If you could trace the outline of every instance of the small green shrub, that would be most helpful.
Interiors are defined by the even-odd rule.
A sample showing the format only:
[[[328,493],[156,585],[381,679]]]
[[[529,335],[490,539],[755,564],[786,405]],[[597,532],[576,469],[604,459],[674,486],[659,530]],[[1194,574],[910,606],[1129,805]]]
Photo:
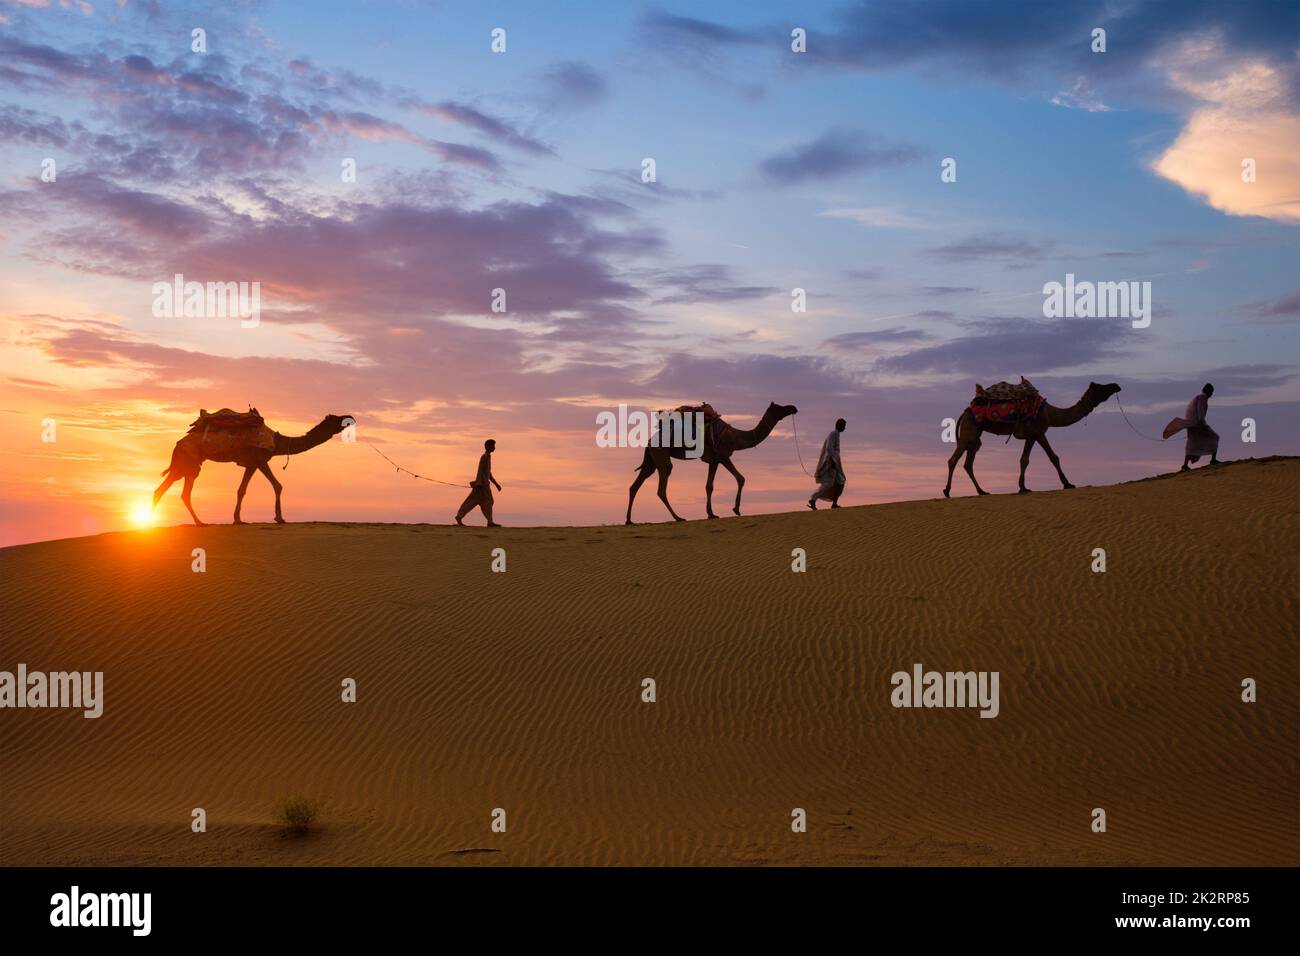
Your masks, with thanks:
[[[319,818],[324,805],[319,801],[298,795],[280,799],[273,807],[272,814],[274,821],[294,833],[303,833]]]

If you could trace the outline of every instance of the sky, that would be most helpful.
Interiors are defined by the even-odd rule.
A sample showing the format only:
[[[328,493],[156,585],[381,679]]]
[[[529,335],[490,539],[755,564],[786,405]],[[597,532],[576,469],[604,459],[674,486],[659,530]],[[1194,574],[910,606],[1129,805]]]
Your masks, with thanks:
[[[1056,405],[1071,405],[1092,381],[1119,383],[1127,421],[1114,400],[1052,441],[1075,485],[1128,481],[1177,468],[1183,445],[1154,439],[1207,380],[1217,388],[1209,410],[1226,459],[1300,453],[1300,57],[1300,3],[919,1],[914,3],[232,2],[217,5],[125,0],[2,0],[0,18],[0,419],[12,443],[0,462],[0,546],[135,527],[172,450],[200,409],[257,407],[275,430],[299,435],[328,414],[353,415],[357,434],[274,464],[289,521],[449,522],[464,490],[403,476],[376,454],[453,485],[472,479],[484,438],[496,438],[497,520],[513,525],[621,524],[640,449],[599,447],[596,415],[620,407],[655,409],[708,401],[731,423],[750,428],[771,401],[799,407],[761,446],[737,454],[749,514],[804,508],[821,439],[844,416],[845,505],[939,496],[947,471],[943,429],[981,385],[1027,377]],[[1151,282],[1152,319],[1045,317],[1043,286],[1067,277],[1094,282]],[[155,284],[180,274],[190,281],[259,283],[260,317],[156,315]],[[194,508],[206,521],[230,521],[241,469],[209,462],[195,485]],[[975,465],[986,489],[1013,492],[1020,448],[987,439]],[[669,493],[680,514],[703,517],[705,465],[678,462]],[[271,518],[272,490],[255,475],[244,520]],[[157,507],[155,524],[188,521],[176,488]],[[668,520],[650,484],[637,500],[637,520]],[[1058,486],[1040,449],[1029,465],[1029,487]],[[720,471],[714,497],[727,515],[735,484]],[[959,470],[953,493],[974,493]]]

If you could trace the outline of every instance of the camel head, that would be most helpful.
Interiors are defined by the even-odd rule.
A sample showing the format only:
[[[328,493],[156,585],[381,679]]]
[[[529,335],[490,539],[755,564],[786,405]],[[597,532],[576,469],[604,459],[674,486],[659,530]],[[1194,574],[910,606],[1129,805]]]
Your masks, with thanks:
[[[775,421],[780,421],[787,417],[797,413],[797,407],[793,405],[781,405],[771,402],[765,414],[765,417],[770,417]]]
[[[331,435],[337,434],[341,432],[350,424],[355,424],[356,420],[354,416],[350,415],[335,415],[331,414],[326,416],[316,428],[325,431]]]
[[[1094,408],[1109,400],[1111,396],[1121,391],[1121,387],[1117,383],[1101,384],[1094,382],[1090,382],[1086,395]]]

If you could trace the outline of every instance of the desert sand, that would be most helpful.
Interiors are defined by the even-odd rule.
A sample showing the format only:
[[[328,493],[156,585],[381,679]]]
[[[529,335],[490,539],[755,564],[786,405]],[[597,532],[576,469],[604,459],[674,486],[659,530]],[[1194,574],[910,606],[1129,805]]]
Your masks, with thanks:
[[[92,720],[70,710],[0,709],[0,862],[7,864],[517,864],[930,865],[934,864],[1293,865],[1300,863],[1297,673],[1297,459],[1271,459],[1112,486],[630,527],[459,529],[447,526],[306,524],[159,528],[22,546],[0,551],[0,669],[104,671],[104,716]],[[999,671],[1000,715],[982,720],[973,709],[894,709],[889,676],[920,661],[927,669]],[[305,836],[286,835],[270,818],[275,800],[298,793],[324,801],[322,818]],[[1241,702],[1245,677],[1258,680],[1258,703]],[[492,548],[506,549],[507,573],[491,572]],[[807,810],[807,833],[790,831],[793,808]],[[207,833],[191,833],[191,810],[206,810]],[[1106,809],[1107,832],[1092,833],[1092,809]],[[792,549],[806,549],[807,572],[791,571]],[[356,679],[357,703],[341,701],[343,679]],[[493,808],[506,810],[507,832],[491,832]],[[206,549],[206,573],[191,571],[194,547]],[[645,677],[657,681],[657,702],[640,700]],[[1093,548],[1106,549],[1107,572],[1093,573]]]

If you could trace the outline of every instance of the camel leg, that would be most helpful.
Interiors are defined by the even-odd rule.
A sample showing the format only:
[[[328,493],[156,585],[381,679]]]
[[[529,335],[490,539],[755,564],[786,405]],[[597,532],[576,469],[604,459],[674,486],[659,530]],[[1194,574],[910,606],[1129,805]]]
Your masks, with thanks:
[[[191,503],[191,495],[193,486],[195,479],[192,475],[184,478],[183,490],[181,494],[182,500],[191,515],[196,526],[205,526],[205,523],[200,520],[194,510]]]
[[[154,493],[152,507],[156,508],[161,498],[165,495],[167,491],[178,479],[169,472],[160,484]]]
[[[637,476],[629,489],[629,498],[627,514],[625,524],[632,525],[632,509],[635,498],[641,486],[656,469],[654,464],[648,452],[644,457]]]
[[[268,480],[271,484],[275,493],[275,517],[274,519],[276,523],[285,523],[281,510],[281,496],[282,486],[280,482],[276,479],[267,463],[265,462],[256,467]]]
[[[672,470],[672,463],[670,459],[663,462],[658,468],[659,473],[658,488],[658,496],[663,502],[675,521],[684,521],[685,519],[679,516],[672,508],[667,496],[666,491],[668,480]]]
[[[1019,493],[1029,493],[1031,490],[1026,487],[1025,480],[1026,471],[1032,449],[1035,443],[1039,439],[1031,436],[1024,439],[1024,447],[1020,460],[1019,489]]]
[[[989,493],[980,487],[975,477],[973,469],[973,459],[980,446],[976,445],[967,449],[964,465],[964,469],[970,478],[978,494],[982,496]]]
[[[1042,446],[1047,455],[1049,460],[1056,470],[1060,479],[1064,489],[1073,489],[1075,486],[1069,482],[1060,466],[1060,460],[1048,442],[1045,436],[1038,438],[1038,443]]]
[[[744,477],[733,464],[730,458],[722,459],[722,464],[734,477],[737,483],[737,489],[735,505],[733,511],[737,516],[741,515],[740,507],[741,501],[741,495],[745,481]]]
[[[241,483],[237,491],[237,499],[234,514],[234,524],[238,525],[243,523],[241,519],[241,514],[242,502],[245,496],[247,488],[252,476],[257,469],[256,466],[251,465],[246,467]]]
[[[947,481],[943,490],[943,494],[946,499],[950,496],[953,474],[958,461],[966,449],[959,441],[955,449],[948,462],[948,472]]]
[[[710,461],[706,485],[706,510],[708,519],[716,519],[717,515],[713,512],[712,505],[712,494],[714,486],[714,480],[718,465],[718,461]]]

